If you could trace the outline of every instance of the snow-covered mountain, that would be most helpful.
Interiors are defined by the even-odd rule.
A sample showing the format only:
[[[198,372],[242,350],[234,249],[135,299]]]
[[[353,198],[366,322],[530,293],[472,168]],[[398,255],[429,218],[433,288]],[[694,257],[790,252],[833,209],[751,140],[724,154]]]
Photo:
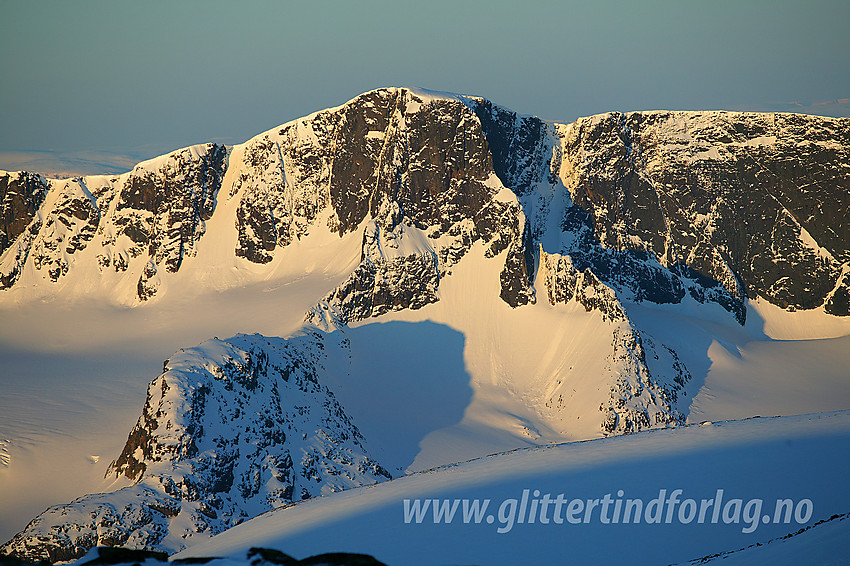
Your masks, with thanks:
[[[77,292],[109,293],[114,301],[147,301],[198,249],[212,215],[228,214],[237,232],[210,236],[220,245],[227,236],[233,254],[258,264],[270,262],[276,252],[316,230],[340,234],[357,231],[374,240],[379,231],[401,258],[413,250],[398,249],[394,229],[420,230],[442,276],[479,240],[486,243],[488,258],[508,249],[501,278],[501,298],[513,307],[532,302],[545,287],[551,301],[565,292],[533,280],[542,254],[567,254],[573,264],[567,272],[588,270],[628,300],[678,303],[687,292],[701,301],[713,300],[743,318],[743,299],[759,295],[784,308],[824,308],[832,314],[847,315],[848,210],[848,120],[797,115],[714,112],[606,113],[563,126],[520,115],[481,99],[405,89],[380,89],[360,96],[341,106],[283,125],[231,149],[213,144],[194,146],[140,164],[122,176],[49,180],[32,173],[4,173],[0,181],[3,221],[3,288],[39,286],[36,295],[60,292],[70,269],[86,272],[86,282],[105,282]],[[394,306],[377,303],[376,314]],[[427,289],[416,298],[427,301]]]
[[[2,550],[23,557],[75,558],[97,543],[172,550],[290,501],[520,446],[600,437],[709,418],[847,408],[850,390],[839,363],[850,329],[850,120],[786,114],[675,112],[610,113],[559,125],[510,111],[481,98],[388,87],[270,130],[234,147],[199,145],[139,164],[127,174],[58,180],[28,172],[0,173],[0,306],[6,320],[23,322],[5,341],[25,340],[34,313],[62,302],[71,321],[107,309],[91,332],[107,344],[121,333],[130,349],[167,338],[172,352],[178,327],[205,338],[238,328],[280,337],[246,336],[211,341],[171,356],[163,374],[151,383],[141,418],[106,475],[123,479],[68,505],[49,508]],[[806,365],[817,397],[801,395],[774,365],[779,346],[764,353],[747,348],[787,338],[780,351]],[[709,377],[725,369],[754,378],[709,389]],[[90,337],[60,335],[72,350],[92,348]]]
[[[69,504],[51,507],[4,547],[4,553],[54,562],[78,558],[95,546],[124,546],[171,552],[181,550],[199,535],[205,538],[266,511],[296,501],[392,478],[390,473],[368,455],[363,437],[329,390],[320,383],[329,351],[344,350],[348,344],[336,342],[339,336],[312,331],[285,339],[241,335],[226,341],[215,339],[179,352],[165,363],[164,373],[151,382],[142,414],[118,457],[109,466],[107,474],[132,484],[110,493],[84,496]]]

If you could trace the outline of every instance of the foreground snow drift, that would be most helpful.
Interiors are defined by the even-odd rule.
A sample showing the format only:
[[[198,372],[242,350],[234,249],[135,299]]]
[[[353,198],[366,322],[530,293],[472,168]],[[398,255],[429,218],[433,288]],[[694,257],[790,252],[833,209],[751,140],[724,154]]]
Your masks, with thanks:
[[[773,524],[775,500],[789,498],[809,525],[850,509],[850,492],[841,488],[850,470],[850,412],[843,412],[705,424],[550,447],[519,450],[433,470],[300,503],[262,515],[179,554],[175,557],[236,555],[253,546],[274,547],[297,557],[337,550],[367,553],[391,565],[458,563],[511,564],[538,562],[620,563],[639,564],[676,563],[754,544],[795,532],[802,527],[792,515],[789,523]],[[640,499],[648,505],[663,489],[665,500],[681,489],[671,522],[666,524],[666,506],[660,524],[647,524],[646,513],[637,525],[601,521],[601,504],[584,524],[586,508],[577,514],[581,524],[554,523],[554,505],[549,505],[547,525],[527,518],[535,511],[541,513],[543,496],[564,494],[566,500],[604,499],[607,493],[615,500]],[[422,521],[405,522],[405,500],[422,502],[437,499],[441,507],[462,500],[451,524],[436,523],[433,508],[422,514]],[[683,525],[680,509],[691,506],[685,500],[715,499],[722,489],[722,509],[715,524],[708,509],[703,525],[695,518]],[[463,501],[488,500],[490,505],[479,523],[463,521]],[[823,529],[848,534],[850,526],[845,520]],[[762,499],[762,509],[754,518],[751,500]],[[811,539],[813,553],[821,537],[800,537],[800,545]],[[511,525],[511,516],[509,499],[519,502]],[[845,552],[830,534],[833,552]],[[528,490],[526,511],[521,510],[524,490]],[[609,519],[615,516],[615,503],[608,508]],[[811,515],[807,514],[805,500],[811,501]],[[737,513],[734,499],[742,499]]]

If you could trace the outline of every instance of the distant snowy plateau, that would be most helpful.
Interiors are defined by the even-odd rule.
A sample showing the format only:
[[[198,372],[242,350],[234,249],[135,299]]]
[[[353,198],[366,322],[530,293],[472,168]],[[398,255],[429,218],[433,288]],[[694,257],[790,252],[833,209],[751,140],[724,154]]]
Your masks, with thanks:
[[[238,146],[196,145],[141,163],[124,175],[53,179],[31,172],[0,172],[0,543],[0,554],[54,562],[78,559],[97,546],[120,546],[193,556],[218,556],[242,564],[250,546],[273,548],[300,557],[334,551],[367,553],[388,564],[619,562],[646,564],[717,560],[724,563],[848,563],[850,555],[850,263],[850,119],[788,114],[665,111],[601,114],[563,125],[517,114],[483,98],[387,87],[270,130]],[[494,525],[405,524],[401,501],[412,498],[511,498],[530,488],[592,499],[620,490],[649,497],[678,488],[704,497],[721,488],[744,497],[811,499],[814,513],[807,525],[770,523],[744,534],[740,524],[521,526],[500,534]]]

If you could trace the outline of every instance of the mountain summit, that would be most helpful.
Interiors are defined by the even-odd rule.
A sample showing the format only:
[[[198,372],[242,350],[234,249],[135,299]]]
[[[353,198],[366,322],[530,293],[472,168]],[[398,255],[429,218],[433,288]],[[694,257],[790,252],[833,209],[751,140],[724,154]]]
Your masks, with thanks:
[[[485,242],[489,256],[508,250],[501,279],[501,298],[512,307],[532,302],[541,291],[552,301],[567,290],[534,278],[539,264],[561,264],[552,256],[569,256],[573,272],[589,270],[598,280],[634,300],[677,303],[686,295],[720,303],[742,321],[744,299],[758,295],[783,308],[810,309],[824,306],[831,314],[848,315],[848,239],[848,119],[797,115],[720,112],[644,112],[602,114],[564,125],[516,114],[484,99],[388,87],[363,94],[341,106],[290,122],[232,148],[211,144],[193,146],[140,164],[124,175],[51,180],[34,173],[1,173],[0,287],[7,290],[19,286],[38,287],[37,294],[53,294],[65,279],[87,282],[84,292],[108,292],[128,303],[150,300],[167,287],[169,276],[200,252],[206,237],[231,248],[232,254],[257,264],[269,263],[279,250],[318,230],[340,235],[358,231],[375,244],[363,254],[387,252],[403,232],[436,254],[414,301],[430,301],[428,289],[477,241]],[[205,236],[208,221],[222,214],[231,216],[226,234]],[[369,313],[409,304],[385,305],[379,292]]]

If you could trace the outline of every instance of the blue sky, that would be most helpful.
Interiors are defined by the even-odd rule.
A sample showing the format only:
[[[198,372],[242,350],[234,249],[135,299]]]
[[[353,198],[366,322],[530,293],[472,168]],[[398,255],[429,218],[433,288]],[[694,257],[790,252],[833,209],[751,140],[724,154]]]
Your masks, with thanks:
[[[814,0],[803,2],[716,1],[572,2],[511,1],[347,2],[198,1],[162,2],[0,0],[0,169],[25,162],[48,169],[60,161],[68,171],[126,170],[128,162],[203,141],[239,142],[283,122],[344,101],[364,91],[381,86],[414,86],[481,95],[518,111],[560,121],[611,110],[674,109],[733,109],[798,111],[850,116],[850,1]]]

